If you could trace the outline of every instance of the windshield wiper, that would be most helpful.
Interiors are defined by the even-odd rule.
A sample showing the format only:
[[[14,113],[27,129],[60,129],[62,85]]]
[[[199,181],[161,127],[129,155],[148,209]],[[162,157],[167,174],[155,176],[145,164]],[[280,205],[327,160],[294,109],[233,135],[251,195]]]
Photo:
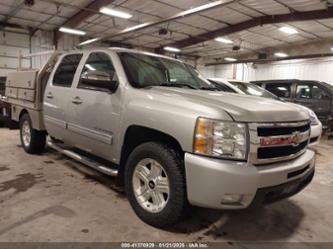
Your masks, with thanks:
[[[191,89],[198,89],[189,84],[183,83],[175,83],[165,82],[158,85],[160,86],[175,87],[187,87]]]

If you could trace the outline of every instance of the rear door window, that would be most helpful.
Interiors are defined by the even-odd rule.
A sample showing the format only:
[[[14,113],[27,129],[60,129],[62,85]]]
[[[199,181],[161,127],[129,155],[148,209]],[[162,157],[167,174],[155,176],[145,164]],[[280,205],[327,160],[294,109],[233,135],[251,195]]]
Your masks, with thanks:
[[[279,83],[275,84],[275,83],[273,84],[266,84],[266,89],[275,95],[281,98],[290,98],[291,96],[291,84],[285,83]]]
[[[53,85],[57,86],[66,87],[71,87],[72,85],[73,79],[79,64],[82,57],[82,54],[71,54],[64,57],[56,70],[56,71],[53,78]]]

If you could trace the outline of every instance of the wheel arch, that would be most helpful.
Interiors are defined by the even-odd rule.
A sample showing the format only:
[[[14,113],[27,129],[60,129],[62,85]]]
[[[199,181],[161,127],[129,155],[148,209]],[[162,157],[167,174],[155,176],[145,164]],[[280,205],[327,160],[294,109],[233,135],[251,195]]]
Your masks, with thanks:
[[[184,155],[184,151],[181,145],[177,139],[170,135],[161,131],[143,126],[139,125],[132,125],[127,128],[125,133],[121,150],[119,177],[123,183],[124,172],[127,159],[130,154],[135,148],[141,144],[148,142],[160,142],[168,145],[173,148],[182,156]]]
[[[32,128],[39,131],[46,131],[43,118],[43,112],[39,110],[32,109],[16,105],[13,105],[12,108],[12,120],[19,122],[24,114],[28,114],[30,118],[32,124]]]
[[[24,108],[20,111],[19,116],[19,122],[24,114],[28,114],[30,117],[29,111],[26,109]]]

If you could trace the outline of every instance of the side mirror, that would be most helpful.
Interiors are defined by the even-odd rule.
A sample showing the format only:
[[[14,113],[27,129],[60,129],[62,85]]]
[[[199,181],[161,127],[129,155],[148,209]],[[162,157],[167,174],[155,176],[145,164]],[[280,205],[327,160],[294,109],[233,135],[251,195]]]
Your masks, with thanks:
[[[106,89],[112,92],[115,92],[118,86],[118,81],[116,81],[112,80],[113,76],[112,74],[109,74],[105,72],[96,70],[92,71],[88,71],[82,74],[80,79],[82,84],[95,88],[99,88]]]

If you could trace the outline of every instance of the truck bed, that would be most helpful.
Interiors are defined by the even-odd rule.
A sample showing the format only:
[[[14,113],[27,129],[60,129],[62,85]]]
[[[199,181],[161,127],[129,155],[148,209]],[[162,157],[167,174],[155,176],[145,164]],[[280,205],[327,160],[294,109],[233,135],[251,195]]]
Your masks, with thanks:
[[[22,71],[12,72],[8,74],[7,78],[5,94],[8,98],[7,102],[13,105],[18,105],[29,108],[37,110],[40,106],[36,97],[37,96],[36,81],[38,70],[30,70],[28,71]]]
[[[33,128],[39,130],[44,130],[45,128],[43,118],[43,98],[44,90],[48,80],[49,75],[57,60],[57,58],[60,53],[55,51],[41,69],[30,69],[19,71],[9,73],[7,77],[5,94],[7,98],[7,102],[11,104],[11,108],[12,120],[19,122],[21,113],[24,111],[28,112],[30,116]]]

